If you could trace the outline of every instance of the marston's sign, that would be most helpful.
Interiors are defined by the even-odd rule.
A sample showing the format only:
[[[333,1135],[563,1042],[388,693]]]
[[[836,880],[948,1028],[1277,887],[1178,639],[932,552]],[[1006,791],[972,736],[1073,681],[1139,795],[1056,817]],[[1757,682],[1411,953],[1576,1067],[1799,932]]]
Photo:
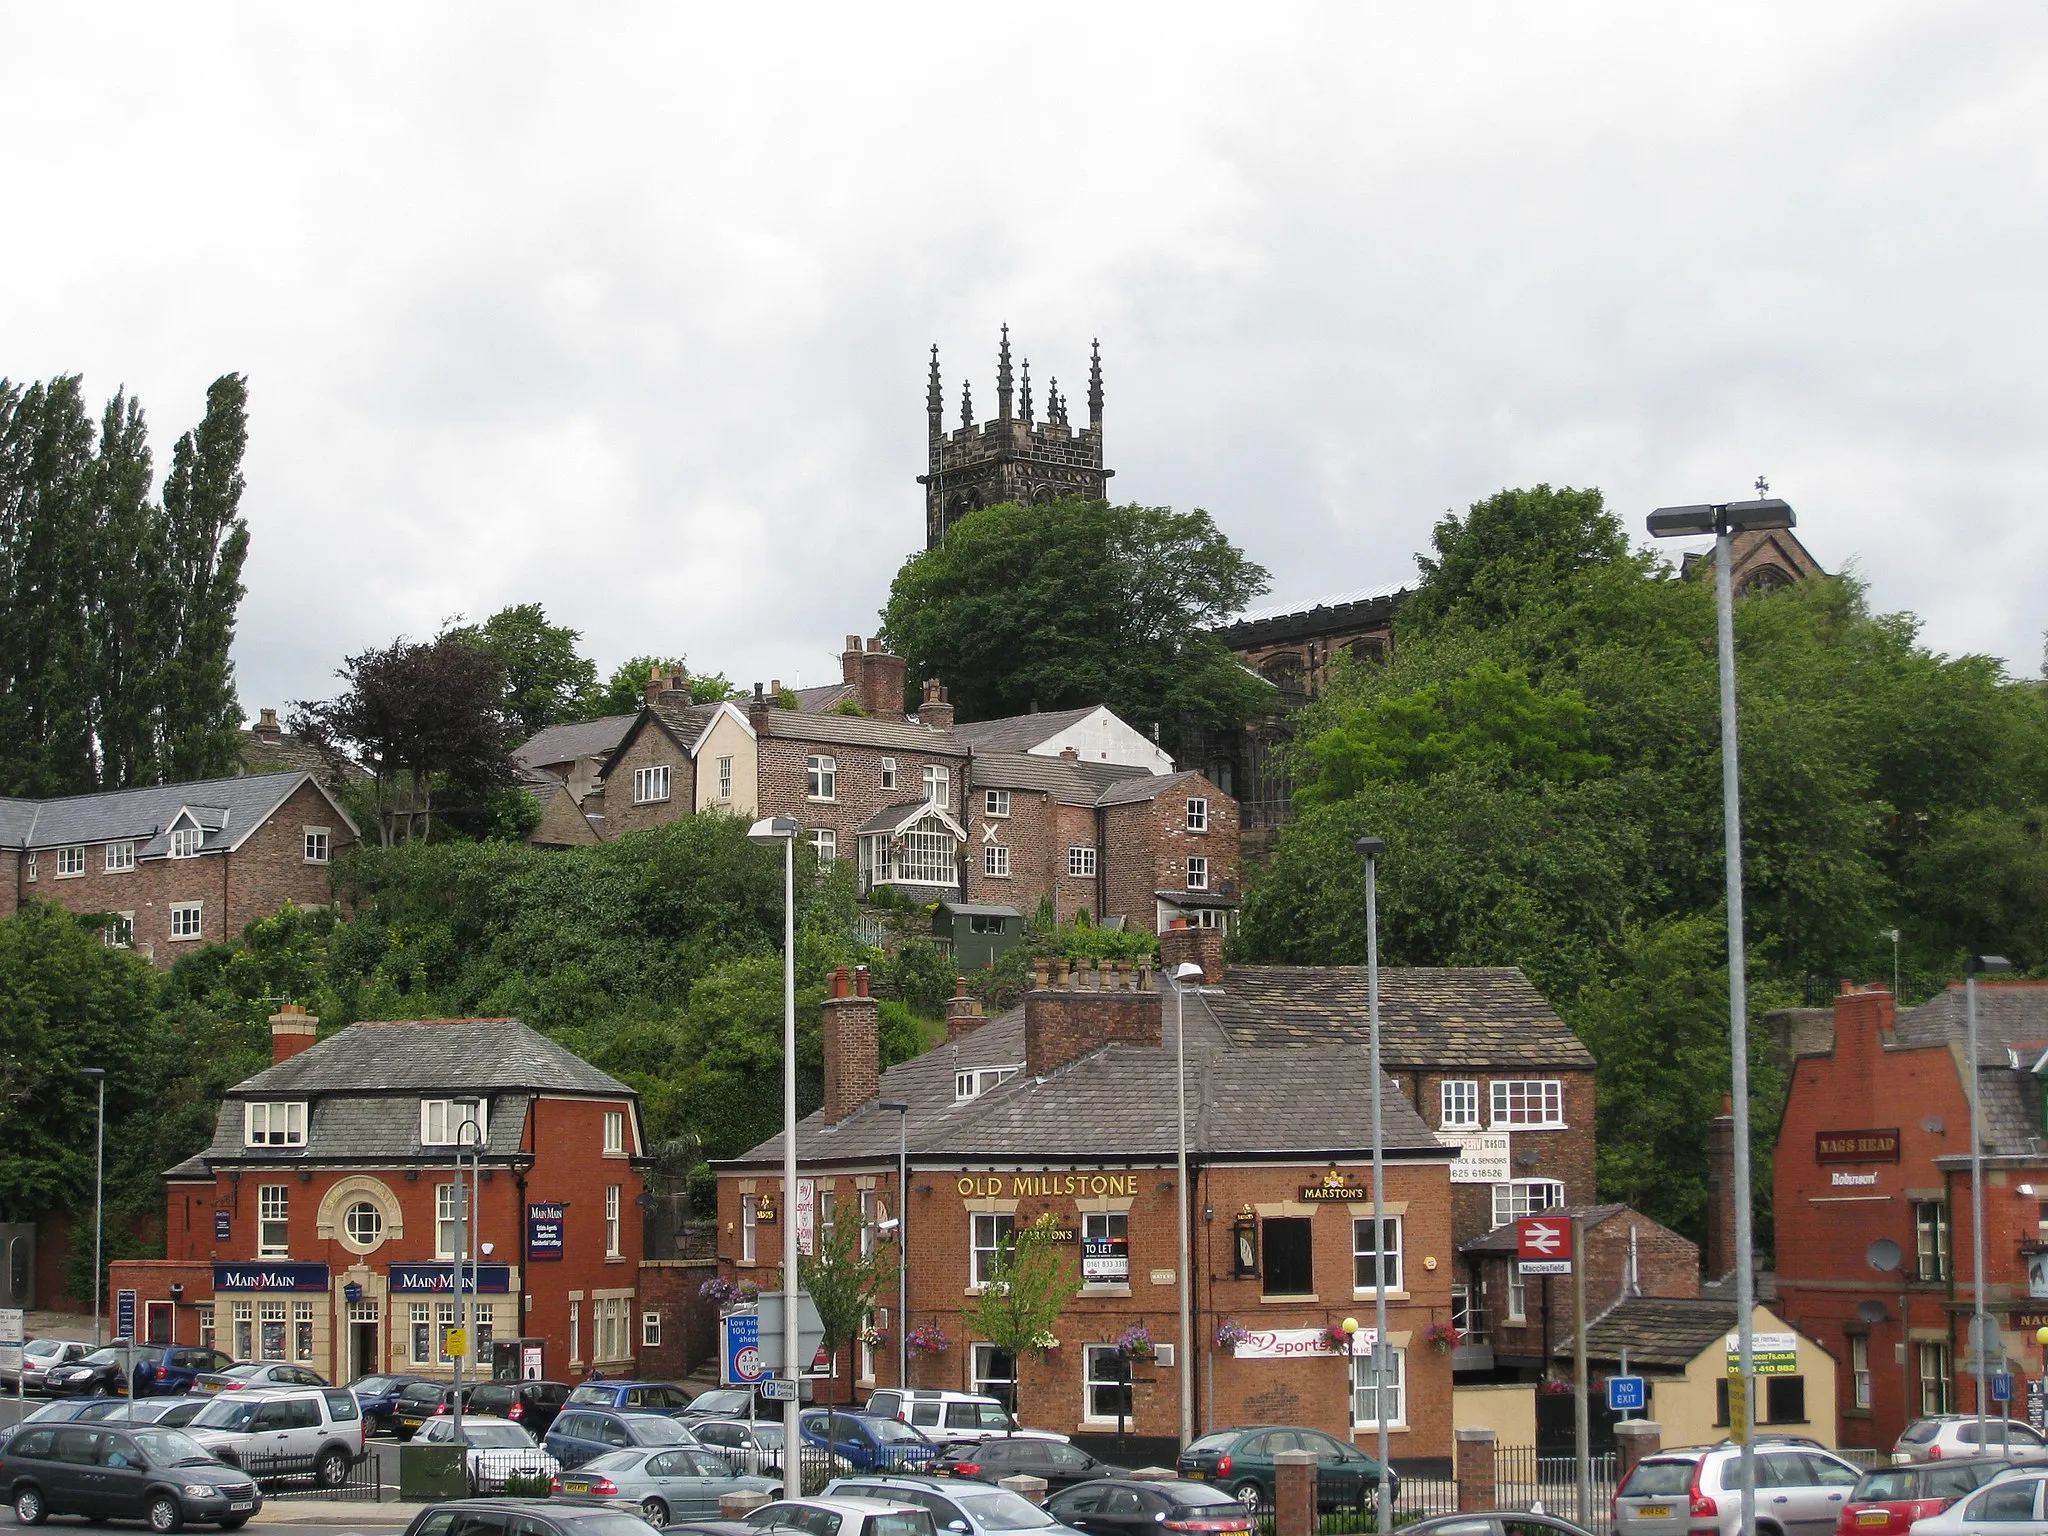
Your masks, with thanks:
[[[308,1262],[218,1263],[213,1264],[213,1284],[216,1291],[263,1291],[267,1290],[324,1291],[329,1288],[329,1269],[326,1264]]]
[[[1300,1186],[1298,1198],[1304,1202],[1333,1201],[1354,1201],[1370,1198],[1370,1188],[1361,1180],[1332,1169],[1327,1172],[1319,1183]]]
[[[1896,1162],[1900,1160],[1900,1132],[1897,1128],[1824,1131],[1816,1133],[1816,1162],[1820,1164],[1841,1163]]]
[[[956,1182],[957,1193],[966,1198],[1054,1196],[1136,1196],[1137,1174],[1073,1173],[1063,1174],[1037,1173],[1017,1173],[1006,1175],[962,1176]]]

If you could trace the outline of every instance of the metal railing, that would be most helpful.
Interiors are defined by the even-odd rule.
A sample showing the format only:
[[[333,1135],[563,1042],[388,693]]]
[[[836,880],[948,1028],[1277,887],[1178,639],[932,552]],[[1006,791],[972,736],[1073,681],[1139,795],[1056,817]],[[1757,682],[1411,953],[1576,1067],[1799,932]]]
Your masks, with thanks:
[[[322,1480],[324,1456],[316,1455],[238,1455],[235,1460],[260,1488],[266,1500],[302,1498],[374,1502],[380,1498],[378,1467],[374,1454],[344,1461],[345,1472],[339,1482]]]
[[[1617,1456],[1612,1452],[1591,1457],[1591,1508],[1578,1509],[1577,1467],[1574,1455],[1540,1455],[1536,1446],[1499,1446],[1495,1452],[1496,1507],[1536,1510],[1570,1519],[1590,1530],[1605,1530],[1611,1524],[1611,1504],[1617,1488]]]

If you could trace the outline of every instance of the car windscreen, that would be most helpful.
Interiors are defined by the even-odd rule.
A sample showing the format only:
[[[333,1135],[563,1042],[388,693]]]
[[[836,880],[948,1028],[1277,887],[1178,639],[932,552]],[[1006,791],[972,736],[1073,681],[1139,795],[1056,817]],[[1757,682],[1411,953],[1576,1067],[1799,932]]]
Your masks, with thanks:
[[[259,1408],[259,1401],[238,1396],[217,1398],[198,1413],[190,1423],[193,1428],[239,1431],[247,1429]]]
[[[1655,1497],[1680,1495],[1689,1492],[1696,1463],[1690,1460],[1652,1460],[1639,1461],[1618,1494],[1625,1497]]]
[[[38,1359],[53,1357],[59,1355],[66,1347],[65,1341],[54,1339],[40,1339],[32,1341],[24,1347],[24,1353]]]
[[[914,1429],[898,1420],[889,1418],[877,1418],[864,1421],[877,1441],[919,1443],[925,1439]]]
[[[1180,1507],[1201,1506],[1205,1508],[1227,1504],[1236,1505],[1238,1501],[1230,1494],[1219,1488],[1201,1484],[1189,1483],[1172,1489],[1170,1496]]]
[[[352,1390],[363,1395],[381,1395],[397,1385],[397,1379],[389,1376],[367,1376],[350,1384]]]
[[[1059,1523],[1042,1508],[1014,1493],[1001,1489],[988,1493],[958,1494],[958,1502],[969,1512],[972,1522],[979,1530],[1025,1530],[1052,1526]]]
[[[1187,1447],[1187,1451],[1221,1451],[1228,1450],[1242,1432],[1235,1430],[1211,1432],[1197,1439]]]
[[[578,1474],[589,1473],[611,1474],[636,1471],[647,1457],[645,1451],[631,1450],[607,1452],[591,1459],[575,1470]]]
[[[615,1389],[602,1385],[584,1385],[576,1388],[568,1394],[567,1402],[574,1404],[610,1405],[617,1395]]]
[[[151,1428],[134,1431],[134,1439],[154,1467],[189,1466],[213,1463],[215,1459],[203,1446],[181,1431],[173,1429]]]
[[[218,1373],[233,1379],[252,1380],[268,1369],[264,1364],[256,1362],[233,1365]]]
[[[117,1364],[121,1362],[125,1353],[131,1353],[111,1346],[94,1351],[78,1363],[90,1365]]]
[[[470,1421],[465,1423],[463,1434],[465,1443],[473,1447],[488,1448],[530,1448],[534,1443],[531,1436],[517,1424],[493,1424]]]
[[[636,1445],[651,1446],[694,1444],[694,1439],[685,1428],[670,1418],[649,1416],[632,1418],[625,1421],[631,1438]]]
[[[1917,1495],[1918,1473],[1909,1469],[1892,1469],[1866,1473],[1857,1483],[1849,1497],[1855,1502],[1884,1502],[1913,1500]]]

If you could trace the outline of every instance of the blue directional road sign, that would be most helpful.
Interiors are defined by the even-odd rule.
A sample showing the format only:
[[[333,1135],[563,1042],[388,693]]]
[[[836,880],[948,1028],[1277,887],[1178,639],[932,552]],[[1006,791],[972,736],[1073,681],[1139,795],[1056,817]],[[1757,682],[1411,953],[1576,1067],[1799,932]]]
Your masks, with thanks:
[[[2012,1400],[2013,1379],[2010,1373],[2000,1373],[1992,1374],[1988,1382],[1991,1401],[2004,1403]]]
[[[1639,1376],[1616,1376],[1606,1379],[1608,1408],[1613,1412],[1640,1411],[1646,1407],[1646,1383],[1644,1378]]]

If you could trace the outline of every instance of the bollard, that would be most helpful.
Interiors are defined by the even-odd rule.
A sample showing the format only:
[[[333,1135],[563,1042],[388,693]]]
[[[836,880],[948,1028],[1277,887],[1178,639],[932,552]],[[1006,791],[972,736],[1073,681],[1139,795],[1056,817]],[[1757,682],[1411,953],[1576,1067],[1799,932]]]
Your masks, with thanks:
[[[771,1502],[766,1494],[753,1490],[737,1490],[720,1495],[719,1518],[727,1520],[742,1520],[750,1512]]]
[[[1313,1536],[1317,1528],[1316,1456],[1311,1452],[1290,1450],[1275,1453],[1275,1475],[1274,1507],[1276,1536]]]
[[[1497,1431],[1487,1427],[1460,1427],[1453,1432],[1456,1445],[1457,1506],[1460,1513],[1496,1509],[1496,1453]]]
[[[1616,1438],[1617,1460],[1617,1487],[1624,1483],[1638,1462],[1661,1448],[1661,1425],[1654,1421],[1644,1420],[1622,1420],[1613,1425]]]
[[[1014,1474],[999,1480],[998,1486],[1017,1494],[1035,1505],[1043,1505],[1048,1485],[1045,1479],[1030,1474]]]

